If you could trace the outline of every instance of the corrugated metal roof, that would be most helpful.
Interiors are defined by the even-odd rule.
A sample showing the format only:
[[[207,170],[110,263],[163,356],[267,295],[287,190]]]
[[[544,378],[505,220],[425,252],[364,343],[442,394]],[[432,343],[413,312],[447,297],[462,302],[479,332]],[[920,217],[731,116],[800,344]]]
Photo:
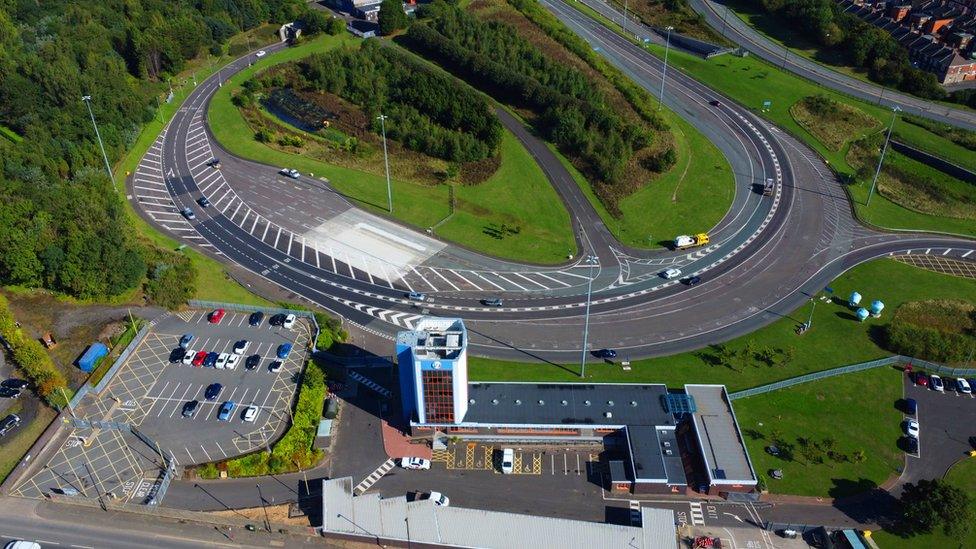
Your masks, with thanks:
[[[642,536],[643,543],[642,547],[646,548],[669,547],[677,547],[677,534],[673,510],[661,509],[646,507],[641,507]]]

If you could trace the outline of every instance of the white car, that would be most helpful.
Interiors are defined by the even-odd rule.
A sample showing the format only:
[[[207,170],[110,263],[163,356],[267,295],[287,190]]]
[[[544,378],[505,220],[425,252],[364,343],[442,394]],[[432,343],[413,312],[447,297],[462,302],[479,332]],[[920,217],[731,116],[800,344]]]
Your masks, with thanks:
[[[235,354],[230,356],[226,364],[226,369],[234,370],[240,361],[241,359],[241,355]]]
[[[660,273],[662,277],[669,280],[677,278],[681,276],[682,272],[680,269],[674,268],[670,268]]]
[[[911,419],[906,422],[905,430],[908,435],[914,438],[918,438],[919,436],[920,427],[918,421],[913,419]]]
[[[956,378],[956,384],[958,392],[965,394],[972,394],[972,389],[967,380],[963,378]]]
[[[435,505],[447,507],[450,503],[449,498],[439,492],[433,491],[432,492],[421,495],[419,499],[424,500],[428,499],[433,501]]]
[[[223,369],[226,367],[229,357],[230,359],[230,354],[226,353],[220,353],[214,366],[218,369]]]
[[[241,340],[236,342],[233,349],[233,353],[236,355],[244,355],[249,348],[250,344],[248,340]]]
[[[431,466],[431,461],[427,459],[416,457],[404,457],[400,459],[400,466],[405,469],[418,470],[428,470]]]
[[[192,350],[187,350],[184,355],[182,362],[183,365],[191,365],[194,358],[198,351]]]
[[[301,173],[297,169],[283,168],[279,171],[279,174],[293,179],[299,179]]]
[[[6,544],[4,549],[42,549],[40,544],[32,541],[16,540],[18,541],[12,541]]]
[[[297,319],[294,314],[288,314],[285,319],[282,325],[285,329],[292,329]]]
[[[266,55],[266,51],[264,50],[260,50],[254,55],[259,58],[263,57]]]
[[[511,448],[504,448],[502,452],[502,456],[501,467],[503,474],[512,474],[514,471],[514,450]]]
[[[246,422],[254,422],[256,418],[259,409],[255,406],[248,406],[245,410],[243,414],[243,420]]]
[[[944,383],[942,381],[940,376],[934,374],[929,377],[929,384],[932,389],[938,392],[944,392],[945,391],[944,387]]]

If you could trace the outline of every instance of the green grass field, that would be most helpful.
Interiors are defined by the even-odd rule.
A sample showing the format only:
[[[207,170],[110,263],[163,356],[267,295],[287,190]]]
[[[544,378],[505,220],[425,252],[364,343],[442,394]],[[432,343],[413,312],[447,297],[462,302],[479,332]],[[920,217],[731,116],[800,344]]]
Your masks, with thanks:
[[[903,537],[884,531],[875,532],[873,536],[878,545],[883,549],[909,549],[926,548],[959,549],[969,548],[972,539],[946,536],[940,529],[928,534],[909,537]],[[951,484],[963,490],[976,500],[976,459],[965,459],[956,463],[946,474],[945,480]],[[972,511],[976,514],[976,508]]]
[[[550,264],[564,261],[567,255],[576,252],[569,216],[558,196],[528,152],[509,132],[505,133],[500,149],[502,165],[492,177],[478,185],[456,187],[457,209],[456,214],[436,230],[437,235],[484,253],[510,259]],[[209,119],[215,136],[223,146],[235,154],[268,164],[293,167],[303,172],[328,177],[333,187],[365,209],[386,215],[386,182],[383,176],[337,166],[276,150],[256,141],[240,112],[229,100],[243,82],[267,66],[300,58],[314,52],[353,43],[353,37],[338,37],[324,37],[277,54],[234,76],[215,95],[210,108]],[[449,188],[445,185],[429,186],[393,179],[394,217],[424,229],[435,225],[449,215]],[[501,238],[492,237],[502,225],[519,228],[517,233],[509,232]]]
[[[597,360],[589,361],[586,382],[657,382],[678,386],[688,383],[720,383],[735,391],[830,368],[867,361],[891,355],[875,343],[872,334],[900,304],[909,301],[943,298],[950,294],[961,300],[976,301],[976,280],[952,277],[920,269],[892,260],[885,259],[870,262],[856,267],[832,282],[831,287],[844,299],[855,289],[867,300],[880,299],[885,302],[887,315],[861,323],[857,322],[845,304],[819,303],[815,310],[812,329],[801,337],[794,334],[794,327],[808,319],[811,305],[805,305],[788,316],[746,336],[732,340],[724,345],[731,350],[743,350],[751,345],[755,350],[793,348],[793,358],[783,365],[767,366],[758,362],[730,366],[716,359],[716,352],[708,349],[664,357],[631,361],[632,370],[626,373],[617,365],[609,365]],[[540,362],[519,363],[472,357],[469,361],[471,379],[482,381],[547,381],[578,382],[579,364],[561,365]],[[627,359],[626,349],[618,349],[618,361]],[[595,349],[602,346],[599,341],[591,341]]]
[[[830,378],[735,401],[735,412],[756,472],[764,476],[770,492],[823,497],[842,497],[865,491],[881,484],[904,465],[903,452],[897,447],[903,415],[895,406],[902,395],[902,372],[888,367]],[[834,441],[835,459],[819,453],[804,454],[801,439],[822,443],[825,439]],[[781,441],[793,446],[792,459],[784,459],[784,453],[775,458],[764,449],[775,441]],[[772,479],[769,472],[775,469],[783,470],[783,479]],[[863,461],[858,462],[857,452],[863,452]]]

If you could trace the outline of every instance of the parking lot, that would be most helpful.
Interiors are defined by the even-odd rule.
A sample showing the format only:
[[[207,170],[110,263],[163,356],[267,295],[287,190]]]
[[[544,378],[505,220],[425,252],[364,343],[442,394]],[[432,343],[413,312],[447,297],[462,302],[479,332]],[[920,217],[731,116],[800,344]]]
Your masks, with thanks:
[[[160,471],[161,452],[181,466],[229,459],[270,445],[286,430],[295,393],[307,352],[312,329],[308,322],[299,318],[291,329],[270,325],[267,314],[258,326],[248,325],[249,313],[228,311],[218,324],[209,322],[208,311],[192,310],[157,318],[149,333],[137,346],[100,395],[88,394],[74,411],[78,420],[57,452],[42,469],[16,487],[22,495],[37,496],[68,484],[87,496],[87,487],[96,487],[97,494],[114,493],[114,497],[133,498],[153,488],[141,489],[142,484],[155,482]],[[170,361],[184,334],[193,334],[188,350],[232,354],[237,341],[246,340],[250,343],[234,369],[188,365]],[[209,385],[216,383],[222,386],[220,394],[209,400],[204,396]],[[232,412],[223,420],[218,417],[219,408],[226,402],[234,402]],[[276,356],[281,344],[292,344],[292,351],[282,360]],[[182,413],[187,402],[199,401],[195,412],[188,417]],[[253,370],[245,367],[246,358],[255,355],[259,357]],[[251,421],[244,420],[244,411],[253,406],[256,414]],[[277,372],[268,369],[273,360],[282,362]],[[130,427],[150,440],[150,444],[128,431]]]
[[[902,478],[902,482],[915,482],[921,479],[941,478],[953,463],[968,456],[968,452],[976,448],[973,443],[976,432],[976,396],[947,389],[943,392],[935,391],[929,387],[917,386],[912,377],[905,375],[905,397],[916,399],[918,408],[915,417],[919,423],[919,441],[917,454],[909,455],[906,471]]]

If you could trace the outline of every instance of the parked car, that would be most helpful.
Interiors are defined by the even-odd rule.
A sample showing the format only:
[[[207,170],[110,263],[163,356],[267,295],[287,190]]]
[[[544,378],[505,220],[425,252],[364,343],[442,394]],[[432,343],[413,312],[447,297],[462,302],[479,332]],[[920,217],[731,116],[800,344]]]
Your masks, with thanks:
[[[416,457],[404,457],[400,459],[400,467],[413,470],[428,470],[431,466],[431,461],[427,459]]]
[[[193,400],[185,403],[182,409],[182,416],[187,418],[191,418],[196,412],[199,406],[199,400]]]
[[[225,310],[221,308],[222,309],[217,309],[213,311],[209,314],[209,322],[213,324],[218,324],[226,314]]]
[[[282,323],[282,327],[289,330],[293,328],[295,323],[297,319],[296,315],[292,314],[287,314],[284,319]]]
[[[183,361],[187,352],[183,347],[177,347],[171,351],[169,358],[169,362],[172,364],[177,364]]]
[[[252,313],[249,317],[248,321],[250,326],[259,326],[264,318],[264,313],[260,311]]]
[[[18,398],[22,392],[20,390],[7,387],[0,387],[0,398]]]
[[[917,401],[912,398],[908,398],[905,402],[905,410],[907,414],[913,415],[917,415]]]
[[[286,315],[281,313],[273,315],[269,319],[269,324],[272,326],[281,326],[284,322]]]
[[[942,380],[944,389],[945,391],[954,392],[958,389],[954,378],[946,378]]]
[[[919,423],[916,419],[911,419],[905,422],[905,430],[907,435],[914,438],[918,438],[920,429]]]
[[[237,355],[241,355],[245,353],[248,349],[250,345],[250,341],[243,339],[236,342],[233,349],[233,353]]]
[[[190,364],[196,365],[194,362],[197,352],[193,350],[187,350],[184,355],[182,361],[182,365],[192,365]]]
[[[695,275],[694,276],[686,277],[680,280],[682,283],[688,286],[694,286],[699,284],[702,280],[701,276]]]
[[[8,387],[13,389],[24,390],[28,389],[30,386],[30,382],[21,379],[11,378],[0,382],[0,386],[4,387]]]
[[[14,428],[20,424],[21,420],[19,416],[15,414],[9,414],[0,421],[0,437],[5,436],[10,430]]]
[[[292,344],[288,343],[285,343],[278,346],[276,354],[278,358],[283,360],[287,359],[292,349]]]
[[[254,422],[256,418],[258,412],[258,408],[252,405],[247,407],[244,411],[242,415],[242,419],[246,422]]]
[[[252,370],[256,369],[260,362],[261,356],[257,354],[255,354],[248,357],[245,362],[245,369]]]
[[[917,438],[909,436],[905,436],[905,444],[906,452],[910,454],[917,454],[919,447],[919,442]]]
[[[617,352],[612,349],[601,349],[595,352],[598,358],[608,359],[612,359],[617,356]]]
[[[193,220],[196,218],[195,214],[192,209],[188,207],[184,207],[181,211],[181,215],[188,220]]]
[[[432,500],[435,505],[445,507],[449,506],[449,498],[441,493],[440,492],[432,491],[432,492],[421,494],[418,499],[423,500]]]
[[[490,298],[481,300],[484,306],[495,307],[503,307],[503,300],[499,298]]]
[[[514,471],[514,450],[511,448],[503,448],[502,453],[501,469],[503,474],[512,474]]]
[[[211,383],[207,388],[205,392],[205,396],[206,400],[216,400],[219,396],[222,391],[223,386],[219,383]]]
[[[923,372],[915,372],[915,381],[916,385],[924,387],[928,387],[928,376]]]
[[[934,374],[929,377],[929,382],[932,389],[939,392],[944,392],[945,390],[944,385],[940,376]]]
[[[972,389],[970,385],[966,379],[962,378],[956,378],[956,385],[957,391],[963,394],[972,394]]]
[[[208,356],[208,353],[205,351],[200,351],[196,353],[196,354],[191,364],[196,367],[202,367]]]
[[[230,370],[234,370],[239,363],[242,355],[234,355],[230,356],[226,364],[226,368]]]
[[[669,280],[680,277],[682,273],[681,269],[675,268],[669,268],[660,273],[660,276],[665,279]]]
[[[205,208],[210,206],[211,204],[207,197],[201,197],[196,201],[201,207]]]
[[[214,366],[219,369],[225,369],[227,362],[231,355],[227,353],[220,353]]]
[[[191,333],[187,333],[182,335],[179,341],[179,345],[183,348],[187,348],[190,342],[194,339],[194,335]]]
[[[203,364],[204,367],[215,367],[217,362],[219,358],[219,353],[215,352],[209,352],[206,357]]]
[[[221,406],[218,413],[218,420],[223,421],[229,421],[232,413],[236,405],[233,401],[225,401]]]
[[[418,292],[410,292],[406,294],[407,299],[414,301],[425,302],[427,298],[426,294]]]
[[[282,366],[282,362],[280,361],[273,361],[269,366],[269,371],[273,373],[279,372],[281,370]]]
[[[209,167],[216,169],[220,169],[221,165],[220,160],[217,158],[212,158],[212,159],[208,161],[206,165]]]
[[[42,549],[40,544],[36,542],[32,541],[20,540],[9,541],[5,546],[4,549]]]

